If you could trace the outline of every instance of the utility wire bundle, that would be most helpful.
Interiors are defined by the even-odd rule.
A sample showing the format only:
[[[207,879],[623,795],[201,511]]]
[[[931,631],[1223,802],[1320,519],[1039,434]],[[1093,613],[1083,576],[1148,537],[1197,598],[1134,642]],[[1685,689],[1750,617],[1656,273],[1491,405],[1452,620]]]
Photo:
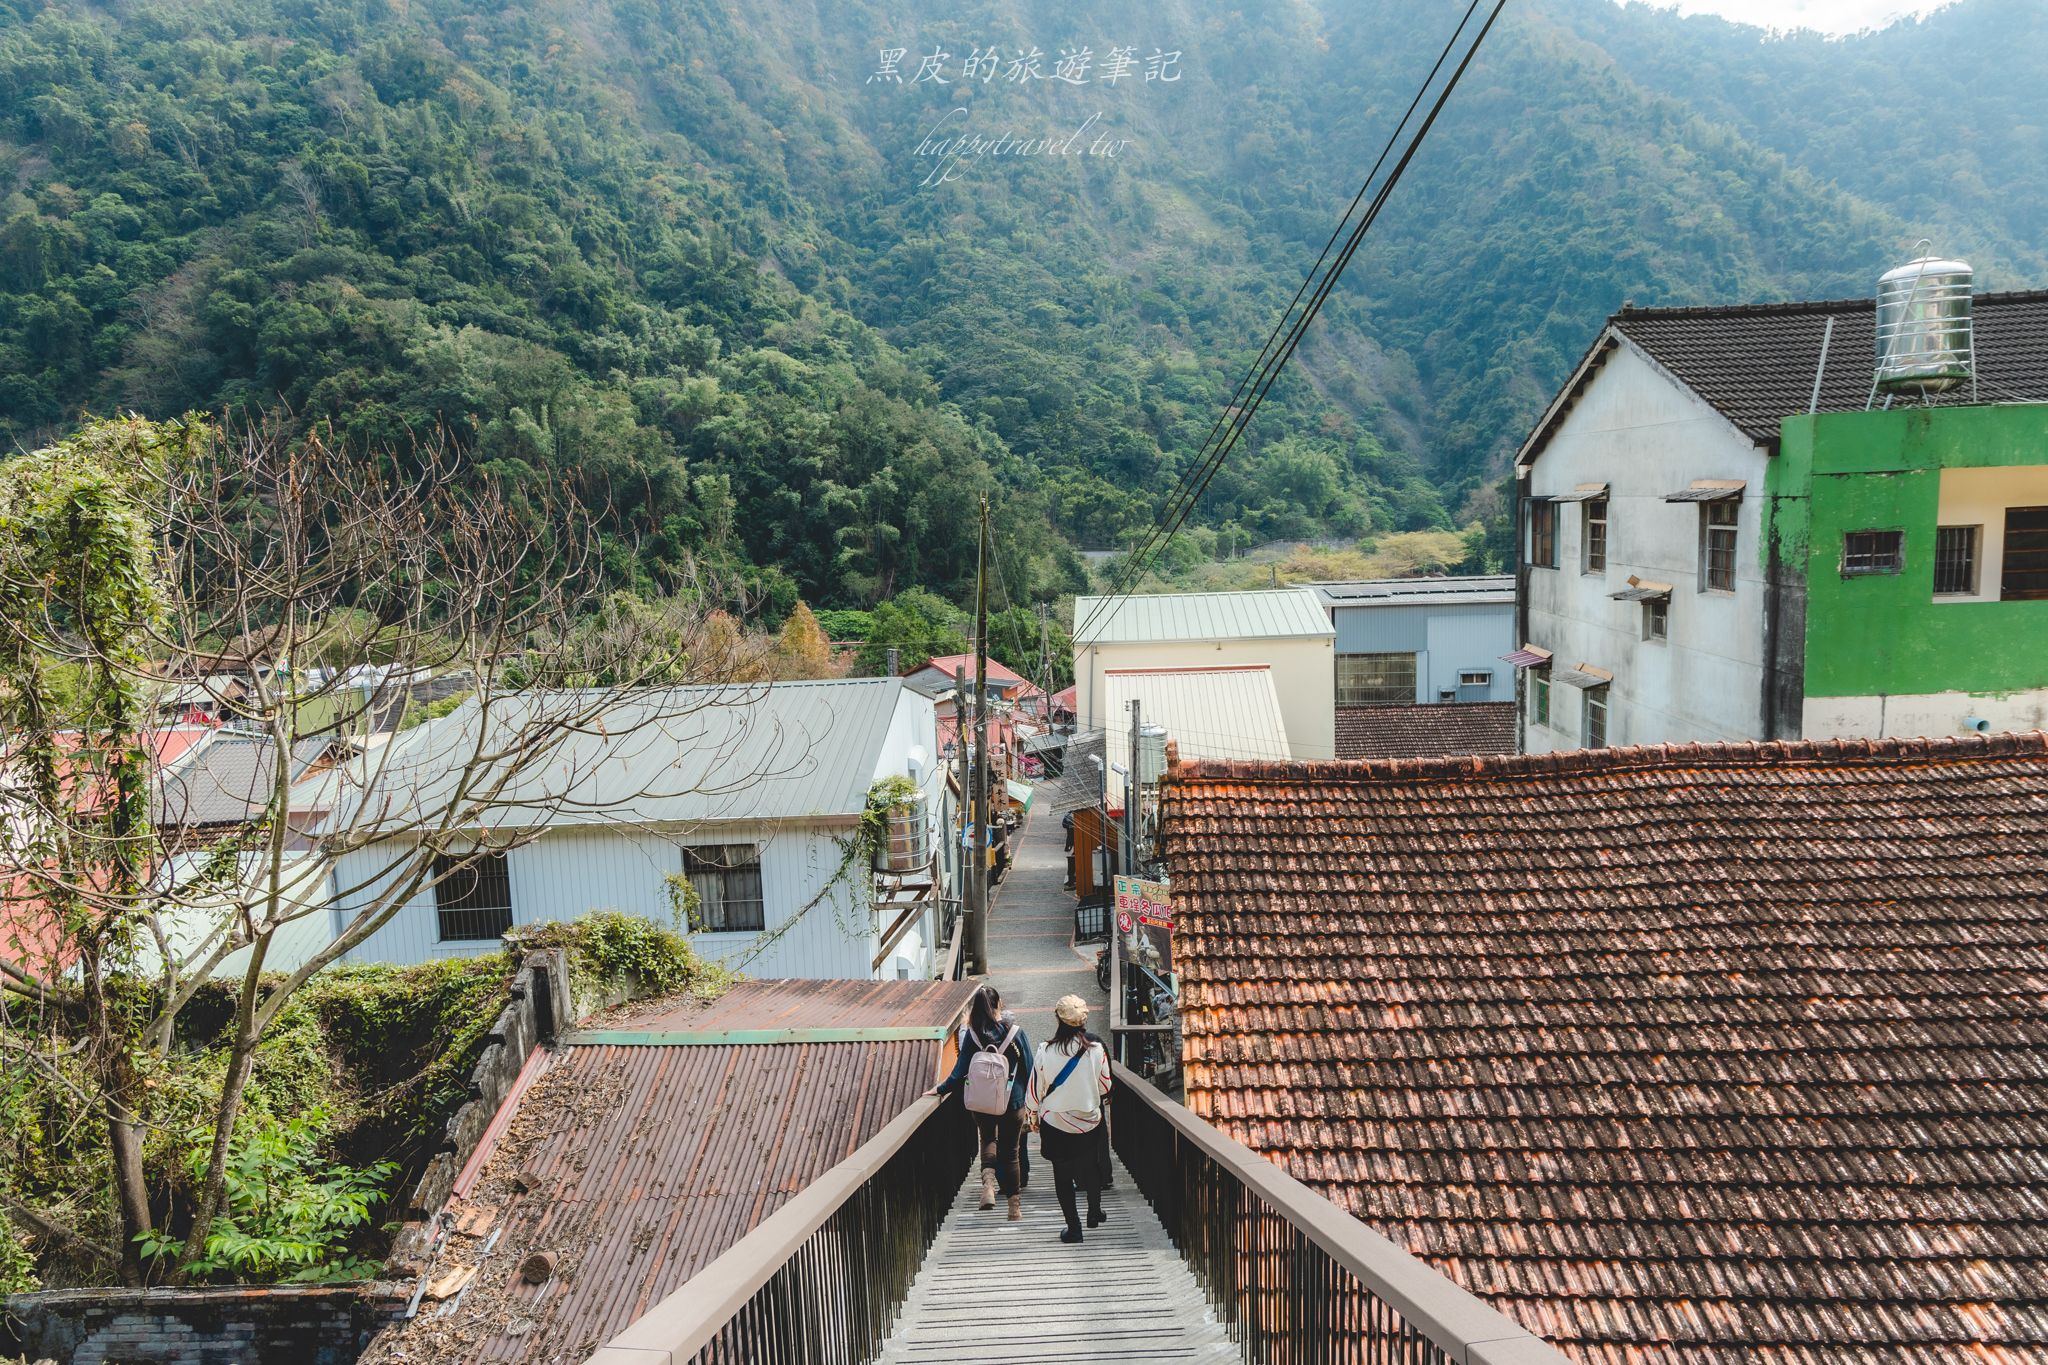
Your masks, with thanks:
[[[1272,388],[1433,125],[1508,0],[1494,0],[1489,14],[1467,43],[1464,37],[1485,0],[1472,1],[1314,264],[1273,329],[1259,355],[1222,410],[1193,462],[1168,496],[1164,509],[1144,539],[1125,559],[1110,592],[1097,601],[1085,620],[1076,620],[1073,635],[1077,644],[1096,630],[1106,630],[1125,601],[1193,511]],[[1403,135],[1434,87],[1436,94],[1425,117],[1403,144]],[[1437,80],[1462,43],[1462,54],[1440,88]],[[1400,151],[1388,173],[1380,176],[1399,145]]]

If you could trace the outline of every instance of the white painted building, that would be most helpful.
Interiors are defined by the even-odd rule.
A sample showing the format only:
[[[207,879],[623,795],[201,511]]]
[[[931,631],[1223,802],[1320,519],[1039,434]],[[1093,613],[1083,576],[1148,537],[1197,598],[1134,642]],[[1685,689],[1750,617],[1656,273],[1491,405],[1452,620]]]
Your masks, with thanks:
[[[1765,451],[1616,327],[1595,372],[1553,410],[1519,463],[1524,640],[1548,651],[1552,667],[1525,670],[1521,746],[1530,753],[1606,745],[1747,739],[1764,736],[1765,626],[1762,562],[1757,550],[1766,458]],[[1733,515],[1732,581],[1722,565],[1707,574],[1705,521]],[[1648,605],[1613,597],[1631,578],[1668,587],[1663,633],[1656,634]],[[1730,486],[1735,497],[1711,503],[1667,502],[1670,495],[1709,479]]]
[[[1111,703],[1109,673],[1265,666],[1282,719],[1289,756],[1296,759],[1329,759],[1335,757],[1335,630],[1314,588],[1298,587],[1269,590],[1131,595],[1119,598],[1076,597],[1074,647],[1077,726],[1084,731],[1128,732],[1129,712],[1119,713]],[[1240,739],[1263,744],[1264,729]]]
[[[700,928],[690,936],[699,953],[757,977],[888,978],[931,976],[940,928],[938,898],[932,894],[892,942],[884,938],[897,916],[870,906],[866,865],[843,871],[842,841],[852,835],[873,782],[907,776],[925,795],[929,836],[937,851],[950,807],[931,701],[892,677],[681,690],[665,699],[665,719],[633,727],[630,720],[576,736],[558,762],[509,788],[476,836],[510,835],[511,848],[418,895],[347,956],[349,961],[408,963],[494,951],[504,929],[612,909],[669,923],[675,913],[671,879],[680,875],[698,891]],[[451,760],[478,731],[475,702],[397,737],[378,799],[403,791],[429,806],[440,800]],[[395,854],[392,841],[375,840],[334,858],[334,932],[372,898]]]

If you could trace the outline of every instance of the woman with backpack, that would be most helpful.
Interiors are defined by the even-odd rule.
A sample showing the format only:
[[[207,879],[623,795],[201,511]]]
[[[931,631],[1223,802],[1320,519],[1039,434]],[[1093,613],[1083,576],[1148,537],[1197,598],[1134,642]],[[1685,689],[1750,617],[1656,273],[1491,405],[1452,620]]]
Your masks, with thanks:
[[[971,998],[968,1021],[960,1033],[958,1055],[951,1074],[929,1093],[942,1097],[960,1091],[966,1109],[974,1119],[981,1156],[982,1210],[992,1209],[999,1191],[1006,1199],[1010,1221],[1021,1220],[1020,1142],[1021,1122],[1029,1086],[1032,1054],[1027,1036],[1002,1007],[998,990],[984,983]]]
[[[1032,1073],[1030,1108],[1040,1134],[1040,1153],[1053,1164],[1055,1190],[1066,1225],[1059,1240],[1077,1244],[1084,1239],[1076,1198],[1077,1189],[1086,1193],[1089,1228],[1105,1222],[1100,1196],[1110,1179],[1110,1150],[1103,1102],[1111,1087],[1111,1069],[1105,1048],[1085,1027],[1090,1008],[1080,996],[1067,995],[1054,1006],[1058,1026],[1052,1040],[1038,1048]]]

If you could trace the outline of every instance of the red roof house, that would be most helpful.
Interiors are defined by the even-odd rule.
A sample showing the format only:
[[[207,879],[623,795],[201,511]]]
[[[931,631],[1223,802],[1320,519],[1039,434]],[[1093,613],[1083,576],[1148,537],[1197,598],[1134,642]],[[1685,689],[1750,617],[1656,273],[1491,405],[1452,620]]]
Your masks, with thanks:
[[[1176,765],[1164,787],[1164,837],[1176,905],[1188,1106],[1587,1365],[2041,1365],[2048,1360],[2048,734],[1688,746],[1349,763],[1209,762]]]

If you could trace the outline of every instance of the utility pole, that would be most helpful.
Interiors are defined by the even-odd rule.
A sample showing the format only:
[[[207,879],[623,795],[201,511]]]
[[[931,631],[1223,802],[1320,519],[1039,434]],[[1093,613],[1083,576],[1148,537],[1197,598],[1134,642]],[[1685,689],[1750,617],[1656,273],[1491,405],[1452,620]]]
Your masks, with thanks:
[[[1045,710],[1043,718],[1050,733],[1051,728],[1053,681],[1051,666],[1047,605],[1041,601],[1039,608],[1041,635],[1041,653],[1038,672],[1038,681],[1043,693]]]
[[[966,955],[975,973],[987,973],[986,948],[988,899],[988,855],[990,847],[989,761],[987,735],[987,587],[989,544],[989,512],[986,493],[981,500],[979,555],[975,628],[975,688],[973,718],[974,750],[972,800],[974,830],[967,919]]]
[[[1131,718],[1129,766],[1127,772],[1125,813],[1125,838],[1122,861],[1127,875],[1135,876],[1138,872],[1136,851],[1138,830],[1138,813],[1140,794],[1138,760],[1139,756],[1140,704],[1135,697],[1130,704]]]
[[[956,688],[955,693],[957,772],[961,803],[955,839],[960,874],[956,888],[962,902],[962,921],[957,932],[966,933],[965,910],[970,894],[971,878],[971,803],[972,780],[967,735],[967,694],[964,666],[956,666],[954,673]]]
[[[898,647],[891,645],[887,651],[887,676],[892,677],[899,676],[899,652]]]

